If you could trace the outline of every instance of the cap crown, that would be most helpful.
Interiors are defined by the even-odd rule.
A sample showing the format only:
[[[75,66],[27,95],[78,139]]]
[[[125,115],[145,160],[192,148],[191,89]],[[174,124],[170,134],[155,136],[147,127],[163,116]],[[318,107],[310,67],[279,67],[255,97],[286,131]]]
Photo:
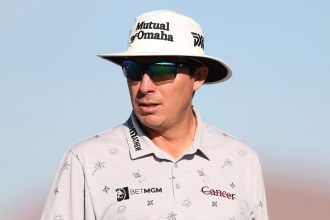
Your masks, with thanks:
[[[128,52],[135,54],[143,53],[148,54],[160,55],[164,54],[181,55],[187,54],[192,55],[204,55],[204,38],[202,30],[199,24],[190,18],[172,11],[164,10],[159,10],[142,14],[137,17],[129,35],[128,46]]]

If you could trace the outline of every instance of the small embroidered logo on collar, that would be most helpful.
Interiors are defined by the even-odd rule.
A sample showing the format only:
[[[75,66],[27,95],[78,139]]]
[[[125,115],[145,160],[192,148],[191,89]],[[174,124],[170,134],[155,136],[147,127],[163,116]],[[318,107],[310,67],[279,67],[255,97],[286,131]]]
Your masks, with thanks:
[[[127,123],[129,130],[130,136],[132,140],[135,151],[139,151],[142,150],[142,149],[139,138],[138,137],[137,132],[134,126],[131,118],[129,118],[127,122]]]

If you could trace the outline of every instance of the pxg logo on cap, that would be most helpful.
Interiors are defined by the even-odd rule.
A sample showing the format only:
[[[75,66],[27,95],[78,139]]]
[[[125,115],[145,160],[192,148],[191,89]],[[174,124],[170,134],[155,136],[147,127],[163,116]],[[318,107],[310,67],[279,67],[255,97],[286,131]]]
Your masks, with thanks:
[[[128,200],[129,198],[129,192],[128,187],[122,187],[124,188],[120,188],[116,189],[117,195],[117,201],[119,201]]]

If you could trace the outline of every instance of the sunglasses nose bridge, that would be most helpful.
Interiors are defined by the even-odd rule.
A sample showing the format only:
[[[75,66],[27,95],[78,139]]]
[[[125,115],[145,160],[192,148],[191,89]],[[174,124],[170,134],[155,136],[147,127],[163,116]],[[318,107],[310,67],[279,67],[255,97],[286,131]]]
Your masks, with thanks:
[[[140,92],[144,94],[150,93],[155,91],[155,84],[154,82],[149,75],[150,74],[143,74],[141,77],[139,88]]]
[[[141,66],[141,71],[140,75],[141,73],[140,79],[141,77],[141,81],[142,81],[146,74],[150,79],[150,77],[148,67],[149,66]]]

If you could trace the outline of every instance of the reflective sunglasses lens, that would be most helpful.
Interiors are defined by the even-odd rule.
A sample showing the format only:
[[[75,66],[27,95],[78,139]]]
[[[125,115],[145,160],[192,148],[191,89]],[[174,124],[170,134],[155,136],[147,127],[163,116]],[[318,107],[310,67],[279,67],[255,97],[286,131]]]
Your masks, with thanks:
[[[137,81],[141,80],[142,73],[142,69],[141,65],[135,62],[131,61],[124,61],[123,60],[122,65],[123,72],[125,76],[126,77],[131,80]]]
[[[149,67],[149,75],[154,82],[158,82],[165,81],[174,80],[176,76],[177,72],[177,66],[175,63],[169,62],[156,62],[158,63],[151,64]]]

